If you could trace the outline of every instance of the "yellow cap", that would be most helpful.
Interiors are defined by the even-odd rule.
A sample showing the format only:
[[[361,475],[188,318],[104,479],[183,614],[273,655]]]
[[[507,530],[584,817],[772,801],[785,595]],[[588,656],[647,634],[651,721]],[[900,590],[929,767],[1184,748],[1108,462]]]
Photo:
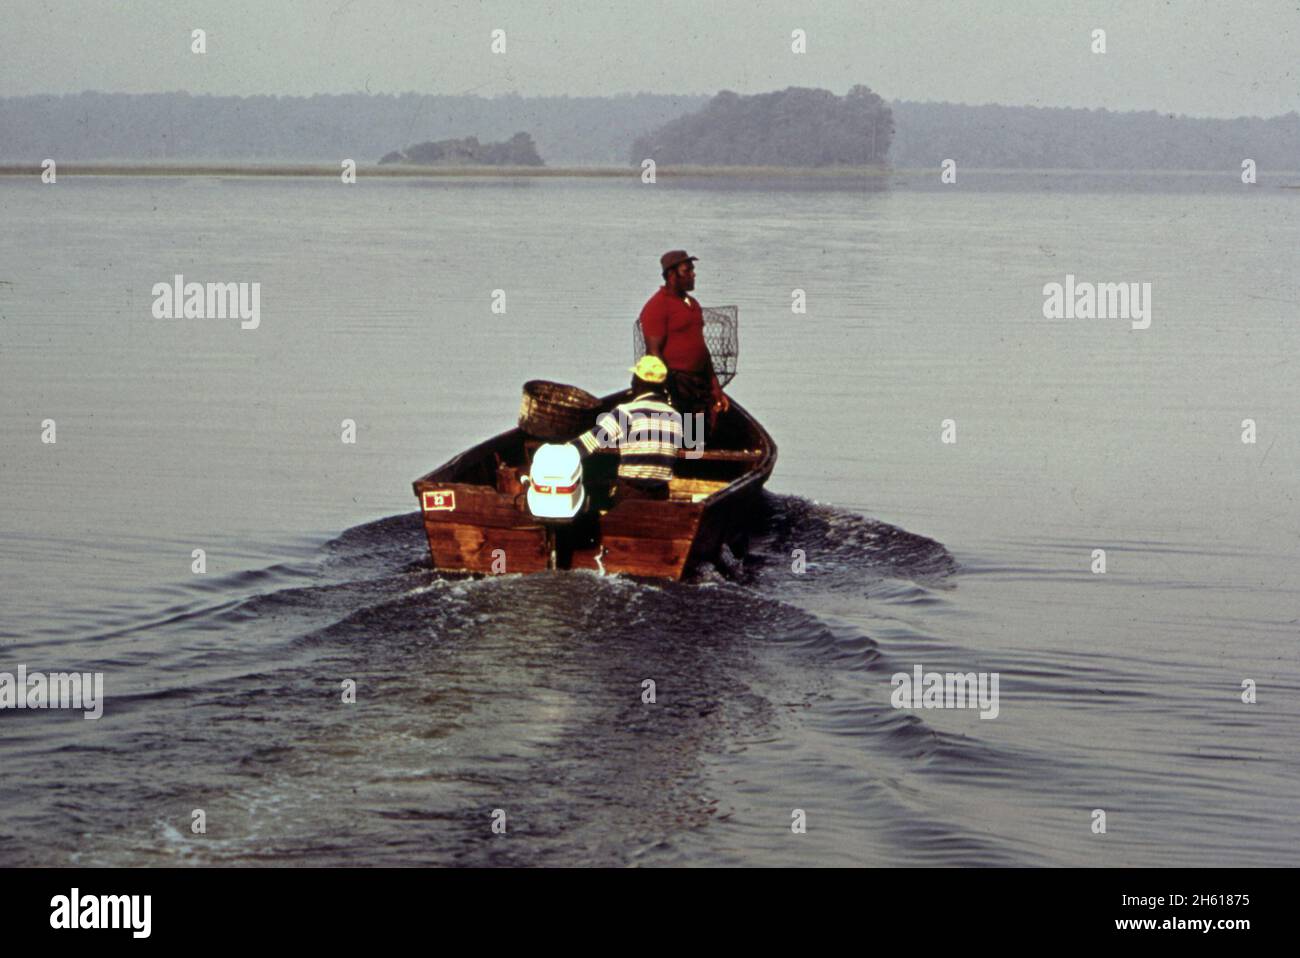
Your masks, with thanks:
[[[629,371],[645,382],[652,383],[664,383],[667,378],[667,367],[660,358],[652,355],[645,355]]]

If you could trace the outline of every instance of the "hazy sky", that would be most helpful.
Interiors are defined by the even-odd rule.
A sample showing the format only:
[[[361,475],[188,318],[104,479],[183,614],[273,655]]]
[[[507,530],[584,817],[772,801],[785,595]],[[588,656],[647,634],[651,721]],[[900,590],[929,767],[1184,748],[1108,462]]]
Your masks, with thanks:
[[[640,91],[667,93],[763,92],[793,85],[824,87],[841,94],[860,81],[889,99],[1144,109],[1211,116],[1272,115],[1300,108],[1300,0],[1107,0],[1101,3],[1060,0],[888,0],[698,0],[451,2],[407,0],[0,0],[0,95],[100,91],[303,95],[346,92],[604,95]],[[190,30],[207,30],[207,54],[190,53]],[[1092,29],[1106,29],[1107,53],[1090,52]],[[807,54],[791,53],[791,31],[807,31]],[[506,30],[506,53],[490,52],[490,33]]]

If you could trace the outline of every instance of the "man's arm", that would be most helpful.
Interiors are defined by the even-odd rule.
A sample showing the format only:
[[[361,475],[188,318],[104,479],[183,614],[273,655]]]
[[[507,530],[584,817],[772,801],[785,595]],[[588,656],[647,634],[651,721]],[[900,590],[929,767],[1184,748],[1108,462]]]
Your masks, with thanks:
[[[640,313],[639,321],[646,344],[647,353],[663,360],[663,351],[666,343],[668,314],[667,306],[656,295],[647,302]]]
[[[708,374],[711,381],[711,390],[713,402],[713,407],[711,411],[715,418],[717,413],[726,412],[729,408],[729,399],[724,393],[713,364],[711,354],[707,359],[708,367]]]
[[[598,418],[596,426],[571,441],[582,459],[601,448],[609,448],[616,445],[624,436],[616,409],[613,413],[609,412],[603,414]]]

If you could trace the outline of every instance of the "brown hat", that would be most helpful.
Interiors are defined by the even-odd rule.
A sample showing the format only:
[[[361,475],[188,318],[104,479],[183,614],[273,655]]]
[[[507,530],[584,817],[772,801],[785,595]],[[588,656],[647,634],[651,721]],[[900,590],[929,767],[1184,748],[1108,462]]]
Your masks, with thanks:
[[[698,257],[689,256],[685,250],[672,250],[661,255],[661,273],[666,274],[682,262],[691,261],[697,261]]]

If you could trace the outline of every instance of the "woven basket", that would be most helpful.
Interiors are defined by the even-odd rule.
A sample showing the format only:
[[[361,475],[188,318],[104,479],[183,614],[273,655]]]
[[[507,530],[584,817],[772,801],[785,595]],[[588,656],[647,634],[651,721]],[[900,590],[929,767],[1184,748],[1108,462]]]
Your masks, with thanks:
[[[518,425],[531,436],[546,440],[572,439],[592,426],[600,403],[596,397],[577,387],[541,380],[532,380],[524,384]]]

